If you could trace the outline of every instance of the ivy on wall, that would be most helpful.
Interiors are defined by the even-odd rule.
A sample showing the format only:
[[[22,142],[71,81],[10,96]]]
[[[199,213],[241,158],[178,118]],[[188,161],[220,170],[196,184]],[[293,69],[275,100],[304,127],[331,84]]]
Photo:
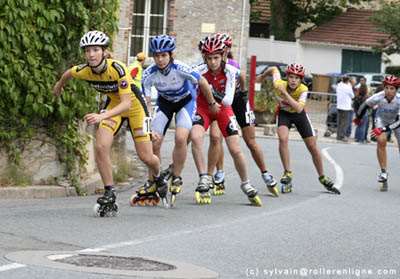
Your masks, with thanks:
[[[72,65],[84,62],[83,53],[79,48],[79,40],[84,33],[90,30],[100,30],[112,37],[118,27],[118,17],[119,1],[95,0],[86,1],[66,0],[0,0],[0,78],[0,148],[7,152],[10,164],[18,165],[20,161],[20,155],[23,148],[38,132],[48,134],[54,141],[58,149],[60,160],[66,164],[66,174],[73,184],[79,174],[78,170],[79,166],[84,164],[88,156],[84,153],[86,140],[78,131],[78,123],[84,114],[94,111],[97,105],[96,94],[86,83],[79,81],[70,81],[61,98],[55,98],[52,94],[52,89],[55,83],[64,71]]]

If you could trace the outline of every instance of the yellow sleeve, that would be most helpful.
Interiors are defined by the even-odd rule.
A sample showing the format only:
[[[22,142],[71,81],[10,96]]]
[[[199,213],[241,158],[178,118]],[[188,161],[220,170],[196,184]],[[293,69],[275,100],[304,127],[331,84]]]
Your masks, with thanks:
[[[303,84],[302,83],[299,89],[300,91],[301,92],[299,97],[298,102],[304,105],[306,104],[307,97],[308,93],[308,87]]]
[[[88,72],[90,69],[88,65],[86,64],[80,64],[82,65],[77,65],[72,67],[70,70],[73,77],[73,78],[82,79],[86,79],[87,75],[88,77]]]
[[[118,76],[118,93],[119,95],[126,94],[131,94],[132,92],[131,88],[132,78],[131,78],[127,68],[123,63],[114,60],[111,64],[111,67],[117,72]]]
[[[274,87],[277,87],[278,85],[282,85],[286,86],[286,81],[285,81],[281,79],[278,79],[273,81]]]

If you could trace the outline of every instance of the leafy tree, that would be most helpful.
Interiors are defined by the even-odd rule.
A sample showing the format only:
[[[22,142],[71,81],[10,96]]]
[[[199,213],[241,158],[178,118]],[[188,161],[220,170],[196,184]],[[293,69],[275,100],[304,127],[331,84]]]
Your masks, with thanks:
[[[372,0],[271,0],[271,32],[277,40],[295,41],[295,30],[303,24],[312,23],[310,24],[319,25],[332,19],[343,12],[344,10],[352,5],[359,4],[362,2],[367,2]]]
[[[394,2],[389,3],[385,3],[379,11],[375,12],[372,17],[372,21],[379,27],[377,28],[390,36],[391,44],[387,45],[386,42],[382,42],[381,50],[385,51],[387,54],[398,53],[400,52],[400,5]]]

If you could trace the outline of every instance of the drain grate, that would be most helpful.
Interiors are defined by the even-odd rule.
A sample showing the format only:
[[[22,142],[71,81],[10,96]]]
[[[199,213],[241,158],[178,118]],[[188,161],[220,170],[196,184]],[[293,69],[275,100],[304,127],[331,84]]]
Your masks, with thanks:
[[[84,255],[80,254],[62,259],[54,260],[57,262],[75,265],[75,266],[94,267],[104,268],[111,269],[120,270],[143,271],[167,271],[176,269],[175,266],[156,261],[150,260],[145,259],[140,257],[127,257],[117,256],[95,255]]]

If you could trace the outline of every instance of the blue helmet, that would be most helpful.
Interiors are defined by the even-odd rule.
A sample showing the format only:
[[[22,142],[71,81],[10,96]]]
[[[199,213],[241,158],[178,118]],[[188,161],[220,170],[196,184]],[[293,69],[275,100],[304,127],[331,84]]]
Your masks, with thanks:
[[[150,43],[150,50],[152,53],[169,52],[174,51],[176,47],[175,40],[173,37],[166,35],[159,35],[152,38],[152,39]]]

